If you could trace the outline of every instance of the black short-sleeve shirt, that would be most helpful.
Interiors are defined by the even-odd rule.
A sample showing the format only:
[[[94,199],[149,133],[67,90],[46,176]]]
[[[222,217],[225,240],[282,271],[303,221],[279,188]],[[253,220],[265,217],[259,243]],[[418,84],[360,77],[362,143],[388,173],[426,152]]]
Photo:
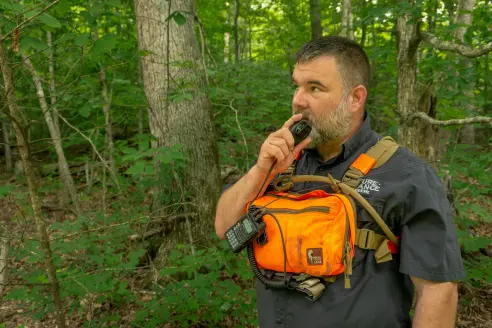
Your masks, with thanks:
[[[465,277],[465,273],[453,221],[453,215],[441,181],[432,168],[405,148],[400,147],[386,164],[369,172],[357,189],[376,210],[392,230],[401,240],[400,252],[394,255],[392,261],[376,264],[373,251],[356,248],[351,279],[352,289],[344,289],[344,278],[336,279],[334,283],[328,284],[322,296],[314,302],[305,298],[304,294],[294,290],[267,289],[260,281],[256,282],[259,323],[261,328],[287,327],[332,328],[390,328],[411,326],[409,314],[413,297],[413,285],[409,276],[440,282],[460,280]],[[360,129],[351,139],[344,144],[341,153],[334,159],[324,162],[314,149],[304,150],[296,166],[296,174],[325,175],[330,173],[334,178],[340,180],[350,165],[361,153],[365,152],[382,137],[371,130],[367,115]],[[383,234],[378,225],[366,211],[357,207],[357,228],[367,228]],[[299,192],[319,188],[331,192],[330,187],[322,184],[309,182],[295,184],[293,191]]]

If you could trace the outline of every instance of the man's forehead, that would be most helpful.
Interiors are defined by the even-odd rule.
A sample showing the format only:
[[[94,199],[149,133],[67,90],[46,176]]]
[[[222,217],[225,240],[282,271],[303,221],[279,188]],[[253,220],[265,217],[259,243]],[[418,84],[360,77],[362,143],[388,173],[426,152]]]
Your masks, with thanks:
[[[336,82],[339,78],[339,74],[337,70],[335,58],[334,57],[322,56],[324,57],[317,58],[304,63],[297,63],[294,69],[292,77],[294,82],[301,83],[311,80],[316,80],[328,82]]]

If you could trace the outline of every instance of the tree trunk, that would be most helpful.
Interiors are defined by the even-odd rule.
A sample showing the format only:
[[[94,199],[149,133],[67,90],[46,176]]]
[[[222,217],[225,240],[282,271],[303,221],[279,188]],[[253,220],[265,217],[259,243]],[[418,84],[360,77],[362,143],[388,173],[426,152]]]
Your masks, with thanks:
[[[476,0],[460,0],[457,9],[454,22],[458,27],[454,30],[454,36],[460,43],[465,44],[465,35],[468,29],[472,24],[473,17],[472,12],[476,4]],[[466,76],[463,76],[464,79],[469,81],[467,88],[464,92],[467,99],[466,104],[462,103],[460,107],[465,108],[471,117],[474,110],[475,110],[475,106],[473,105],[474,95],[473,91],[474,89],[474,84],[473,80]],[[473,124],[468,124],[463,126],[460,133],[460,142],[467,144],[475,144],[475,128]],[[467,70],[464,71],[469,71],[473,66],[473,61],[468,58],[460,56],[459,60]]]
[[[104,101],[103,106],[103,111],[105,118],[105,137],[106,157],[109,162],[109,166],[112,172],[110,173],[114,176],[116,176],[116,167],[114,159],[114,147],[112,126],[111,113],[110,114],[112,95],[112,91],[108,93],[107,77],[105,67],[99,62],[100,72],[100,77],[101,93]],[[94,38],[97,40],[99,37],[97,28],[94,28]]]
[[[48,107],[43,89],[41,80],[38,75],[29,58],[25,55],[23,55],[24,64],[31,74],[33,79],[41,109],[50,133],[53,144],[57,153],[60,175],[61,180],[67,189],[69,195],[75,208],[76,213],[79,214],[80,210],[77,193],[64,152],[62,142],[58,130],[55,125],[50,111]]]
[[[225,32],[224,35],[224,63],[228,63],[229,62],[230,46],[230,34],[229,32]]]
[[[367,36],[367,25],[366,20],[363,20],[362,23],[361,30],[362,28],[362,33],[360,43],[361,47],[364,49]],[[366,3],[367,0],[362,0],[362,10],[365,11]]]
[[[353,26],[352,5],[352,4],[351,0],[343,0],[342,9],[342,27],[341,36],[343,36],[353,40],[354,39]]]
[[[37,228],[39,235],[41,248],[44,254],[45,267],[50,285],[53,298],[55,313],[55,318],[59,328],[65,328],[66,326],[59,288],[59,284],[56,275],[56,271],[52,259],[52,253],[50,247],[49,239],[44,221],[42,216],[41,201],[37,192],[37,188],[36,177],[31,162],[31,156],[28,142],[25,133],[26,125],[17,103],[14,91],[12,72],[8,64],[8,60],[7,53],[2,42],[0,42],[0,64],[4,82],[4,89],[9,110],[8,115],[12,122],[24,168],[25,177],[27,181],[31,204]]]
[[[6,166],[6,170],[7,172],[11,172],[13,168],[12,161],[12,155],[10,142],[9,133],[9,126],[7,122],[3,121],[2,122],[2,131],[4,147],[5,158]]]
[[[7,235],[8,237],[7,225],[0,221],[0,300],[2,299],[4,291],[4,286],[7,280],[7,274],[8,254],[8,240]]]
[[[194,12],[194,0],[159,1],[155,0],[135,0],[135,8],[139,48],[151,51],[151,55],[141,58],[145,93],[149,107],[149,123],[151,132],[158,140],[152,147],[170,147],[181,144],[188,160],[182,180],[183,188],[196,206],[195,211],[199,214],[193,224],[194,239],[207,240],[212,229],[216,203],[221,189],[216,138],[209,99],[199,89],[205,82],[193,26],[193,19],[189,17],[184,25],[179,26],[172,20],[166,20],[174,11]],[[183,94],[182,100],[168,99],[171,92],[175,94]],[[175,83],[188,86],[186,90]],[[188,65],[175,65],[187,61]]]
[[[57,100],[56,89],[55,75],[54,66],[54,53],[55,53],[52,42],[52,36],[50,31],[47,31],[47,41],[49,49],[48,57],[48,61],[50,80],[50,85],[49,89],[50,93],[51,105],[53,108],[55,105]],[[56,110],[53,110],[52,113],[53,121],[56,129],[59,135],[61,136],[59,120],[58,114]]]
[[[399,114],[404,118],[416,111],[416,69],[417,63],[416,56],[420,40],[417,33],[417,25],[414,23],[409,23],[412,15],[408,12],[400,15],[397,19],[398,51],[397,59],[398,75],[397,105]],[[416,154],[419,154],[419,130],[413,123],[404,119],[400,126],[398,131],[399,143]],[[409,2],[405,0],[398,0],[401,2]],[[410,2],[413,6],[412,0]]]
[[[316,40],[322,36],[321,14],[321,9],[320,0],[310,0],[310,12],[311,26],[312,40]]]
[[[107,84],[106,71],[104,66],[100,63],[100,81],[102,89],[102,96],[104,101],[103,108],[103,112],[105,116],[105,141],[107,157],[110,165],[109,165],[113,175],[116,176],[116,167],[114,157],[114,147],[112,127],[112,123],[110,110],[111,106],[112,91],[108,93],[108,88]]]
[[[239,31],[238,21],[240,9],[240,5],[239,0],[235,0],[235,4],[234,25],[234,35],[235,55],[235,63],[239,63],[240,58],[240,54]]]

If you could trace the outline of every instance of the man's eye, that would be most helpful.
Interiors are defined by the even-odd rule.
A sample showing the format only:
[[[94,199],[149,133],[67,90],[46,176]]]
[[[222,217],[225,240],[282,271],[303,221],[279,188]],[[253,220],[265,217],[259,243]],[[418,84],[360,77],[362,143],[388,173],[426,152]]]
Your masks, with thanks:
[[[312,92],[316,92],[320,91],[318,87],[314,86],[312,86],[311,89]]]

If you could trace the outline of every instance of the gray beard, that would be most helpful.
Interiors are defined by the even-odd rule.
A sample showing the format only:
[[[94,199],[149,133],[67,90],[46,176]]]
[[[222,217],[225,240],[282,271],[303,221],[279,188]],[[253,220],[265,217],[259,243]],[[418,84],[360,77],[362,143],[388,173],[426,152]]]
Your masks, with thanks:
[[[348,107],[348,99],[344,98],[333,112],[326,113],[315,121],[312,117],[311,120],[312,130],[310,134],[312,140],[310,146],[310,148],[329,143],[343,140],[349,133],[352,120],[352,114]]]

